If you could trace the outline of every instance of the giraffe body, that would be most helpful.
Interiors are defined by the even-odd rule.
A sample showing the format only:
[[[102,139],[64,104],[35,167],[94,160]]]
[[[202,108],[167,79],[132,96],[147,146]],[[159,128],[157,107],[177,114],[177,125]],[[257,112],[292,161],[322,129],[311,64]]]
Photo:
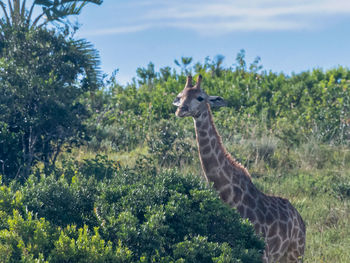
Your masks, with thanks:
[[[201,164],[206,180],[212,183],[223,201],[236,209],[243,218],[247,218],[254,226],[256,233],[260,235],[264,238],[266,247],[264,252],[263,259],[264,263],[277,262],[301,262],[304,254],[305,240],[305,225],[298,211],[292,206],[288,200],[280,197],[266,195],[258,190],[252,182],[249,172],[228,153],[223,146],[222,141],[215,127],[210,108],[210,104],[217,106],[224,106],[224,102],[222,98],[215,96],[208,96],[200,87],[201,76],[199,78],[196,86],[192,87],[191,82],[191,77],[188,77],[186,87],[178,96],[174,101],[174,105],[179,106],[175,114],[180,117],[192,116],[194,121],[199,154]]]

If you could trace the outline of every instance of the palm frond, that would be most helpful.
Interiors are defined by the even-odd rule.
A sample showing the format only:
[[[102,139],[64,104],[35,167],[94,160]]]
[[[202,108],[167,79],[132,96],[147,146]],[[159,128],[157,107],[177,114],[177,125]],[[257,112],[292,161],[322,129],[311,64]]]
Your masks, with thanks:
[[[41,27],[51,22],[56,22],[65,23],[69,24],[67,17],[74,15],[79,15],[84,7],[88,4],[91,3],[99,5],[103,3],[103,0],[33,0],[28,13],[26,7],[26,0],[8,0],[8,4],[6,6],[4,2],[0,0],[0,6],[4,12],[4,16],[6,21],[1,21],[0,27],[5,22],[8,24],[15,24],[24,23],[33,27]],[[41,13],[35,17],[34,21],[31,23],[35,7],[41,7],[42,9]],[[38,26],[40,21],[43,22]]]
[[[25,16],[26,8],[26,0],[23,0],[22,4],[21,13],[22,18],[26,17]]]
[[[11,2],[12,1],[8,0],[9,12],[10,10],[9,14],[10,12],[10,16],[12,20],[13,22],[14,20],[14,14]]]
[[[62,20],[69,16],[74,15],[79,15],[84,6],[90,3],[93,3],[99,5],[103,3],[103,0],[85,0],[81,1],[73,0],[56,0],[52,1],[48,0],[36,0],[34,4],[42,6],[46,19],[39,27],[43,26],[49,22],[54,21],[62,22]],[[33,24],[37,25],[37,21]]]
[[[6,22],[7,23],[9,24],[10,22],[9,16],[6,9],[6,6],[3,1],[0,1],[0,5],[3,11],[5,16]]]

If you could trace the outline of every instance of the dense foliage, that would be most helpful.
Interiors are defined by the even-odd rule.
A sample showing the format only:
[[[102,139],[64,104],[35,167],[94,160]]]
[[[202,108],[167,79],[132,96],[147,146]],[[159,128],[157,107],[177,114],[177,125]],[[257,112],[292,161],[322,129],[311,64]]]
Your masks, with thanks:
[[[62,169],[56,169],[55,175],[38,177],[31,176],[24,185],[1,186],[0,193],[1,214],[0,235],[0,252],[3,262],[46,260],[50,262],[259,262],[263,246],[262,242],[253,234],[253,229],[247,221],[243,221],[236,212],[221,202],[214,191],[209,189],[199,178],[192,175],[182,175],[174,170],[165,171],[158,173],[148,160],[140,160],[133,169],[125,168],[99,155],[96,159],[86,160],[81,163],[68,161]]]
[[[55,164],[58,155],[64,146],[76,144],[86,136],[85,126],[83,122],[89,115],[85,105],[79,101],[79,97],[87,91],[95,90],[98,84],[96,51],[92,49],[86,41],[69,39],[64,35],[44,29],[29,30],[25,27],[8,27],[2,26],[2,32],[5,37],[0,43],[0,109],[1,113],[0,120],[0,157],[2,168],[3,180],[8,182],[15,177],[23,181],[27,178],[31,171],[32,166],[39,161],[43,162],[47,170]]]
[[[342,143],[348,143],[350,138],[350,69],[340,67],[325,71],[319,69],[290,76],[263,71],[257,58],[247,69],[243,50],[237,56],[236,66],[224,69],[216,60],[207,59],[204,64],[197,63],[191,68],[187,67],[180,74],[168,67],[161,69],[159,73],[154,71],[154,67],[152,63],[146,68],[141,68],[137,71],[139,79],[123,87],[118,85],[115,78],[106,82],[105,89],[99,92],[92,103],[96,112],[93,126],[97,128],[91,146],[95,148],[109,148],[128,151],[133,149],[146,141],[152,150],[154,146],[152,135],[159,130],[173,132],[173,135],[165,136],[167,140],[174,141],[178,134],[187,133],[192,127],[182,121],[176,120],[176,132],[173,127],[168,129],[163,127],[173,125],[174,108],[171,102],[183,88],[186,77],[185,73],[203,74],[203,86],[208,94],[222,96],[228,102],[228,108],[223,109],[215,116],[218,126],[224,128],[224,136],[230,136],[235,133],[244,133],[246,127],[239,127],[251,122],[260,123],[269,129],[285,142],[287,147],[296,146],[314,137],[323,142]],[[165,142],[163,147],[171,147],[171,143]]]

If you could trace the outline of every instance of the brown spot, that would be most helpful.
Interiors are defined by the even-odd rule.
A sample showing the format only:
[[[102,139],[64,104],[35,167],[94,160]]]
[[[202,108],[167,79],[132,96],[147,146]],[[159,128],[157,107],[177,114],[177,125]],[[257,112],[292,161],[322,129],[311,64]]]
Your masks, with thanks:
[[[296,227],[298,224],[298,222],[296,218],[294,218],[293,222]]]
[[[204,123],[203,124],[202,129],[205,130],[207,130],[209,128],[209,124],[208,121]]]
[[[237,208],[238,211],[241,216],[244,216],[245,211],[245,207],[243,205],[239,205]]]
[[[246,217],[251,221],[249,222],[255,223],[253,222],[257,219],[256,218],[253,212],[250,208],[247,208],[246,211]]]
[[[269,243],[270,245],[269,244],[270,250],[271,252],[275,252],[279,250],[281,244],[281,240],[279,236],[275,236],[275,237],[271,239]]]
[[[202,124],[202,122],[200,121],[196,121],[196,124],[197,128],[200,128]]]
[[[245,177],[239,177],[243,180],[242,181],[240,185],[242,190],[245,191],[246,191],[246,183],[247,183],[245,179],[244,181]],[[237,178],[239,175],[237,176],[233,176]]]
[[[259,199],[257,202],[257,205],[259,209],[263,212],[267,211],[266,210],[266,207],[264,203],[263,199]]]
[[[292,223],[290,220],[288,223],[288,237],[290,238],[291,237],[292,229]]]
[[[268,225],[272,224],[273,220],[274,220],[272,214],[269,212],[267,212],[265,219],[266,219],[266,222]]]
[[[275,202],[270,202],[270,206],[275,210],[277,209],[277,204],[276,206]],[[276,213],[275,211],[274,213]],[[275,200],[274,199],[274,201],[275,201]]]
[[[238,175],[242,176],[242,177],[247,179],[246,183],[247,181],[247,183],[251,181],[249,180],[248,180],[246,176],[244,176],[245,174],[243,169],[241,168],[243,167],[241,167],[236,164],[236,165],[231,166],[233,167],[233,173]]]
[[[276,222],[273,224],[272,225],[269,229],[268,236],[268,237],[272,237],[276,235],[277,233],[278,227],[278,223]]]
[[[224,155],[221,151],[218,156],[219,162],[222,163],[224,159]],[[226,171],[225,170],[225,172],[226,172]]]
[[[216,144],[216,139],[215,138],[211,140],[211,148],[212,146],[213,150]]]
[[[238,176],[232,175],[230,176],[232,184],[235,185],[239,185],[239,187],[243,190],[245,190],[241,187],[240,178]]]
[[[269,210],[270,212],[273,216],[278,218],[277,210],[272,207],[270,207]]]
[[[218,190],[222,188],[224,186],[229,184],[229,181],[224,177],[217,176],[213,178],[214,188]]]
[[[256,204],[254,199],[248,194],[244,194],[243,203],[247,206],[253,209],[256,207]]]
[[[296,262],[297,258],[295,257],[291,254],[289,254],[288,259],[288,260],[292,262]]]
[[[225,188],[224,190],[219,193],[221,198],[224,202],[227,202],[231,194],[231,189],[229,188]]]
[[[283,240],[287,238],[287,225],[285,223],[281,222],[279,222],[279,233]]]
[[[287,211],[283,210],[280,208],[279,210],[280,220],[284,221],[284,222],[288,220]]]
[[[279,202],[281,206],[285,209],[287,209],[289,201],[288,200],[283,198],[279,198]]]
[[[304,244],[304,238],[299,238],[298,241],[299,246],[303,246]]]
[[[290,244],[289,249],[292,250],[296,250],[297,248],[297,243],[294,241]]]
[[[209,131],[209,136],[211,137],[216,135],[214,128],[211,128]]]
[[[260,224],[259,223],[255,223],[254,227],[255,231],[257,234],[261,233],[260,226]]]
[[[207,111],[206,113],[205,111],[202,115],[203,118],[206,118],[208,115]]]
[[[301,239],[303,239],[304,235],[305,234],[301,231],[299,231],[299,233],[298,237]]]
[[[218,155],[221,149],[220,148],[220,144],[218,143],[216,143],[215,151],[217,155]]]
[[[260,223],[264,223],[265,219],[264,214],[259,210],[261,209],[256,209],[256,212],[258,220]]]
[[[225,165],[223,168],[226,174],[228,175],[232,173],[232,167],[228,165]]]
[[[215,157],[215,156],[212,155],[208,158],[202,158],[204,169],[206,173],[210,171],[213,167],[214,168],[218,166],[218,163]]]
[[[202,154],[205,155],[209,154],[211,152],[211,148],[209,145],[204,147],[203,148],[201,151]]]
[[[200,131],[198,132],[201,137],[207,137],[207,132],[205,131]]]
[[[202,146],[209,144],[209,138],[202,138],[199,140],[199,144]]]
[[[235,199],[233,199],[235,203],[237,203],[241,201],[242,197],[242,193],[241,189],[235,186],[234,188],[233,186],[234,198]]]
[[[281,248],[281,250],[282,252],[286,250],[289,244],[289,240],[286,240],[286,241],[282,243]]]
[[[293,253],[295,258],[298,258],[300,255],[298,251],[294,251],[294,253]]]
[[[256,199],[258,195],[257,193],[257,189],[251,184],[250,186],[249,184],[248,190],[254,199]]]

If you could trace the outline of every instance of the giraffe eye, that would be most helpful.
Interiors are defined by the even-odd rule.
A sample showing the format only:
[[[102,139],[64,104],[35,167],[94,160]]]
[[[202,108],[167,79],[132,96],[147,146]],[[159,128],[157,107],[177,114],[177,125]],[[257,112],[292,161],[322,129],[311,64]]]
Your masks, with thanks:
[[[204,100],[200,95],[198,98],[197,96],[197,100],[200,102]]]

